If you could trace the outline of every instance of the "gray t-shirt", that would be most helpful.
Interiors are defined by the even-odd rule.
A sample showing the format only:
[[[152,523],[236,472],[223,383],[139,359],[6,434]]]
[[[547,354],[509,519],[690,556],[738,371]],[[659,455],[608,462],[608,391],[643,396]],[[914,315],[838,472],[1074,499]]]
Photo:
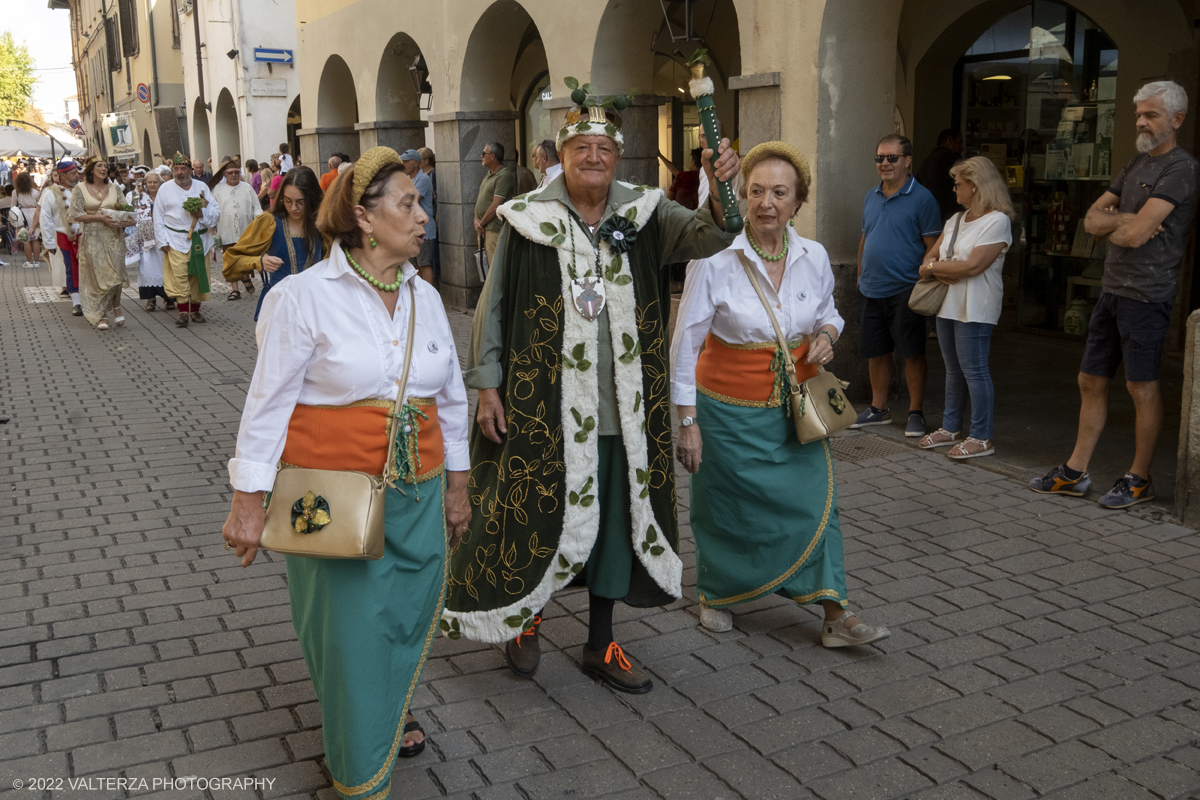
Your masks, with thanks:
[[[1119,212],[1137,214],[1150,198],[1164,199],[1175,206],[1162,223],[1164,230],[1140,247],[1128,248],[1109,243],[1102,285],[1104,291],[1143,302],[1169,302],[1175,299],[1179,265],[1186,247],[1189,227],[1196,211],[1199,161],[1181,147],[1177,146],[1169,152],[1155,157],[1142,153],[1131,159],[1113,181],[1108,190],[1119,197]]]

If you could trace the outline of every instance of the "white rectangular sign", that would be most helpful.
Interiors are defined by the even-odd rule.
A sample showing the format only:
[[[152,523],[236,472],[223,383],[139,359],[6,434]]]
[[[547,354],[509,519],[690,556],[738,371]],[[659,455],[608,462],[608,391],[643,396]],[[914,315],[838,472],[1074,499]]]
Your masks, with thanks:
[[[287,84],[286,80],[278,79],[252,79],[250,83],[250,92],[251,96],[262,97],[287,97]]]

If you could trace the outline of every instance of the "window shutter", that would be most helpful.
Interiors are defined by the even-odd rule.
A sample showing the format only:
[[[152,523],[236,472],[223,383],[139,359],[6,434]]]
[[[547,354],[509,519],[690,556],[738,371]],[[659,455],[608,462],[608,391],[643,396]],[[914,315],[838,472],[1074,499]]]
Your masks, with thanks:
[[[123,56],[130,58],[135,57],[139,51],[138,29],[136,11],[136,6],[134,0],[119,0],[118,4]]]
[[[120,72],[122,67],[121,62],[120,37],[118,27],[116,20],[110,17],[105,17],[105,37],[108,65],[110,72]]]

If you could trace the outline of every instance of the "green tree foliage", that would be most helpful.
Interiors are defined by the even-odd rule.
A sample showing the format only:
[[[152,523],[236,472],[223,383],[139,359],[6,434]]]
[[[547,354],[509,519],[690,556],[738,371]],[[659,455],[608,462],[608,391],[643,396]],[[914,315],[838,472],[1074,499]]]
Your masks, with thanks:
[[[37,80],[34,74],[34,61],[24,42],[17,43],[11,32],[0,33],[0,123],[7,118],[20,118],[31,104],[35,84]]]

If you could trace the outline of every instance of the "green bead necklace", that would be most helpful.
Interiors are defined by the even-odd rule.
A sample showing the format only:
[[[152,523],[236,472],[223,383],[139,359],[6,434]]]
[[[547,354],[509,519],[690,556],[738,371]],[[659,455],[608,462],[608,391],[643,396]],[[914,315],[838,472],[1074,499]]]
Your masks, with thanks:
[[[756,254],[766,262],[776,262],[785,258],[788,253],[788,238],[785,231],[782,250],[778,255],[770,256],[764,253],[764,252],[755,241],[748,227],[746,231],[748,240]]]
[[[398,270],[398,279],[393,283],[389,284],[385,284],[369,274],[358,265],[352,257],[347,249],[343,250],[348,262],[357,273],[370,284],[381,291],[388,292],[396,291],[403,283],[403,274]]]

